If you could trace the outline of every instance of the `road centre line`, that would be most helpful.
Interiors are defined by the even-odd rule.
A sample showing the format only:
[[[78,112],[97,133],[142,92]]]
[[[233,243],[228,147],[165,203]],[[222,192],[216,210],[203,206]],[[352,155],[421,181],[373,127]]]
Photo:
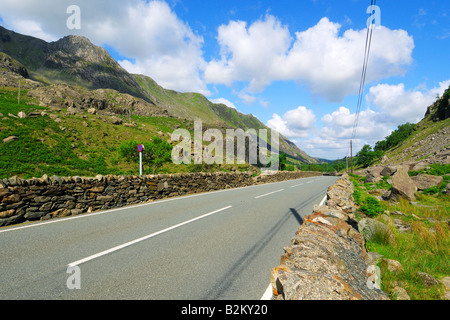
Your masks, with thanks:
[[[277,193],[283,191],[284,191],[284,189],[280,189],[280,190],[275,191],[265,194],[255,197],[255,199],[257,199],[267,196],[271,195],[275,193]]]
[[[302,184],[298,184],[290,187],[293,188],[298,187],[304,185],[304,183],[300,183]]]
[[[218,213],[226,210],[232,208],[232,206],[229,206],[200,216],[173,226],[159,231],[143,237],[137,239],[98,253],[79,260],[68,264],[68,268],[71,268],[87,262],[103,256],[114,252],[130,246],[149,239],[167,232],[199,220]]]

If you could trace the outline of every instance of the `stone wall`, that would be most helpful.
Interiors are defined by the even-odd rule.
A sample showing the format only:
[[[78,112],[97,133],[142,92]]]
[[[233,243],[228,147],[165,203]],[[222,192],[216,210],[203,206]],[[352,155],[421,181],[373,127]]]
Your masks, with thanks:
[[[377,268],[366,250],[364,238],[357,229],[354,217],[355,209],[353,199],[353,184],[345,174],[344,176],[328,189],[326,205],[315,206],[312,215],[306,216],[288,247],[284,248],[285,253],[281,257],[280,265],[271,271],[271,281],[274,300],[389,300],[388,296],[379,289],[380,277]]]
[[[49,177],[45,175],[41,178],[25,180],[16,177],[0,180],[0,227],[29,221],[42,220],[82,214],[146,202],[166,198],[230,188],[235,188],[253,185],[323,175],[317,172],[277,172],[276,174],[253,177],[249,172],[235,172],[233,173],[195,173],[164,175],[130,176],[97,176],[93,178],[79,177]]]

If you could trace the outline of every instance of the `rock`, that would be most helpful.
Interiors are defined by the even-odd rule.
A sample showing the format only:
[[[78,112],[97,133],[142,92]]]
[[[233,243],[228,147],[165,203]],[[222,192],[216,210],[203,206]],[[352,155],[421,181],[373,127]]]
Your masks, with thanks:
[[[410,300],[410,298],[407,292],[404,288],[397,286],[396,286],[392,289],[392,293],[396,296],[397,300]]]
[[[441,281],[444,285],[446,289],[444,298],[447,300],[450,300],[450,277],[446,277],[441,280]]]
[[[446,190],[444,190],[444,194],[445,193],[450,195],[450,183],[446,185]]]
[[[109,122],[114,125],[121,125],[123,122],[123,120],[115,116],[109,118]]]
[[[389,227],[382,223],[374,219],[364,218],[358,222],[358,228],[359,232],[363,235],[366,241],[372,241],[381,239],[391,243],[395,242],[396,238],[393,232],[389,228]]]
[[[3,143],[9,143],[13,141],[18,140],[18,137],[16,136],[12,136],[8,137],[4,139],[3,138]]]
[[[417,193],[417,188],[411,178],[409,177],[407,169],[403,166],[398,166],[396,173],[392,177],[392,185],[390,199],[394,201],[399,201],[401,197],[410,201],[414,201]]]
[[[345,221],[348,218],[346,214],[341,210],[335,209],[330,207],[326,205],[322,205],[322,206],[315,205],[313,210],[314,214],[316,212],[320,212],[323,214],[341,219]]]
[[[391,259],[383,258],[382,258],[381,262],[386,264],[387,267],[390,272],[395,273],[402,272],[404,271],[403,267],[399,261]]]
[[[89,114],[91,114],[95,115],[97,113],[97,109],[93,108],[89,108],[88,111]]]
[[[70,210],[72,216],[79,215],[83,213],[81,209],[74,209]]]
[[[67,109],[67,114],[70,115],[75,115],[77,113],[77,109],[72,106],[69,106]],[[73,105],[73,102],[72,103]]]
[[[0,212],[0,219],[3,219],[8,218],[14,215],[15,211],[15,209],[10,209],[12,210],[8,210],[6,211]]]
[[[365,171],[367,172],[366,175],[365,183],[376,183],[380,181],[381,180],[381,176],[380,174],[383,169],[382,167],[371,167],[373,168],[369,168]]]
[[[281,265],[273,269],[271,273],[271,281],[274,295],[279,296],[286,300],[359,300],[366,299],[373,300],[388,299],[386,294],[379,290],[368,288],[368,277],[366,273],[370,265],[368,255],[364,248],[364,240],[361,235],[348,224],[340,219],[324,215],[319,212],[312,215],[304,217],[304,222],[299,228],[289,247],[284,248],[285,253],[281,258]]]
[[[417,274],[421,280],[423,284],[427,286],[428,287],[432,287],[430,286],[436,285],[439,283],[434,277],[424,272],[418,271]]]
[[[394,166],[387,166],[385,167],[384,167],[382,171],[381,170],[380,174],[382,177],[389,176],[393,175],[397,170],[398,169]]]
[[[28,118],[27,114],[26,113],[21,111],[22,112],[19,112],[17,116],[22,119]]]
[[[437,176],[425,174],[419,174],[419,175],[411,177],[412,180],[416,186],[418,190],[424,190],[431,187],[439,185],[444,182],[444,178],[440,176]]]

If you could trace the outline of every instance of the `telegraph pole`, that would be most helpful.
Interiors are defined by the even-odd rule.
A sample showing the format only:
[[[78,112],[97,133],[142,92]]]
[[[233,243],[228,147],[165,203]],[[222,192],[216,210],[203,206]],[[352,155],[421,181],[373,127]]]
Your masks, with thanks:
[[[351,159],[351,172],[353,175],[353,160],[352,145],[352,139],[350,142]]]

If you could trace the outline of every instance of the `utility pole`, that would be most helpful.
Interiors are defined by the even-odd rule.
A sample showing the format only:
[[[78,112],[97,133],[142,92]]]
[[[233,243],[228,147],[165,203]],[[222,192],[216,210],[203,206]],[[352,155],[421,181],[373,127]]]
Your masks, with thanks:
[[[353,160],[352,145],[352,139],[350,142],[351,157],[351,172],[353,175]]]

